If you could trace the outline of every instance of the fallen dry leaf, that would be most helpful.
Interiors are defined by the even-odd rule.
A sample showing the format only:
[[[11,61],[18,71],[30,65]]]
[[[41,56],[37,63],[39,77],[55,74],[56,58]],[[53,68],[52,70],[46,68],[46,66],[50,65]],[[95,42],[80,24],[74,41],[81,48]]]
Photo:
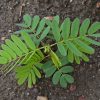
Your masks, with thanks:
[[[37,96],[37,100],[48,100],[48,98],[43,96]]]

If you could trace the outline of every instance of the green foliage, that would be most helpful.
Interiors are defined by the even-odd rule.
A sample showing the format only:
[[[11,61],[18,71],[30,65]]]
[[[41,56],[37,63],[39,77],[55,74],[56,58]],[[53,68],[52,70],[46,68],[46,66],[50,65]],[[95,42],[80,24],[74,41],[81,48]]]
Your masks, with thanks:
[[[87,61],[89,60],[87,56],[85,55],[89,54],[93,54],[94,53],[94,49],[90,46],[93,44],[99,46],[100,46],[100,42],[98,42],[90,38],[91,36],[94,37],[100,37],[99,33],[95,33],[100,29],[100,22],[97,22],[93,24],[90,27],[90,21],[89,19],[85,19],[81,25],[80,26],[80,22],[78,18],[74,19],[74,20],[71,25],[71,22],[69,18],[66,18],[62,24],[61,23],[61,28],[60,26],[54,19],[52,22],[53,24],[51,28],[52,28],[53,36],[54,34],[54,39],[56,40],[58,49],[62,56],[64,56],[69,55],[67,56],[69,60],[71,63],[75,60],[77,64],[79,64],[81,59],[85,60],[83,61]]]
[[[44,67],[42,67],[44,72],[46,76],[47,77],[51,77],[52,75],[52,81],[54,85],[60,84],[62,86],[60,87],[66,88],[68,84],[70,84],[74,82],[74,78],[69,74],[72,73],[74,70],[72,66],[63,66],[58,70],[55,68],[51,61],[48,62],[47,62],[42,66]]]
[[[4,74],[8,74],[10,71],[14,70],[16,74],[16,77],[18,81],[18,84],[21,85],[25,83],[27,80],[28,87],[30,88],[35,84],[36,84],[38,78],[41,78],[42,76],[41,72],[43,71],[45,73],[45,77],[51,77],[52,79],[53,84],[57,85],[58,84],[62,85],[60,86],[64,88],[65,88],[70,84],[74,83],[74,78],[72,77],[72,73],[74,70],[70,63],[72,63],[76,62],[78,65],[83,60],[88,63],[89,59],[86,55],[92,54],[95,52],[94,48],[91,46],[94,45],[100,46],[100,42],[93,40],[94,37],[98,38],[100,35],[99,31],[100,27],[100,22],[96,22],[91,25],[90,24],[90,19],[85,19],[82,24],[80,24],[80,20],[77,18],[72,21],[74,22],[71,22],[70,18],[66,18],[61,24],[59,16],[55,16],[52,20],[50,20],[46,18],[40,19],[40,17],[36,15],[33,18],[29,15],[27,14],[23,16],[23,22],[19,24],[16,25],[22,28],[18,31],[13,34],[10,39],[6,39],[4,44],[1,45],[0,56],[0,63],[2,66],[0,69]],[[49,40],[53,41],[50,43],[46,42]]]

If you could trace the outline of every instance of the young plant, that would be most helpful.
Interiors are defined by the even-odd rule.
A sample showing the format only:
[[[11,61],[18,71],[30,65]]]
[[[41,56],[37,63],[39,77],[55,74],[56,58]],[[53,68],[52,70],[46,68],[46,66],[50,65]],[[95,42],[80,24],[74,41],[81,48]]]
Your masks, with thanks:
[[[73,22],[70,21],[70,18],[66,18],[61,24],[59,16],[56,16],[51,19],[53,20],[50,20],[46,18],[44,18],[40,20],[40,16],[34,16],[33,18],[29,15],[27,14],[23,16],[23,23],[16,25],[21,27],[21,30],[18,31],[13,34],[10,39],[6,39],[4,44],[1,45],[0,56],[0,63],[2,66],[0,70],[6,75],[7,74],[11,71],[15,71],[17,80],[18,80],[18,84],[21,85],[25,82],[27,81],[28,83],[28,87],[30,88],[35,84],[36,84],[37,79],[42,77],[42,70],[44,73],[46,78],[47,77],[52,77],[52,83],[56,85],[60,83],[61,87],[65,88],[69,85],[67,84],[72,84],[74,81],[74,77],[73,79],[72,73],[75,69],[70,64],[75,62],[74,61],[79,65],[82,59],[87,62],[90,60],[87,56],[89,54],[93,54],[95,50],[93,48],[91,45],[95,45],[100,46],[100,42],[93,40],[93,37],[100,37],[100,33],[98,33],[100,28],[100,22],[96,22],[91,25],[90,24],[90,19],[85,19],[81,25],[80,22],[78,18],[75,18]],[[52,41],[49,44],[48,41]]]

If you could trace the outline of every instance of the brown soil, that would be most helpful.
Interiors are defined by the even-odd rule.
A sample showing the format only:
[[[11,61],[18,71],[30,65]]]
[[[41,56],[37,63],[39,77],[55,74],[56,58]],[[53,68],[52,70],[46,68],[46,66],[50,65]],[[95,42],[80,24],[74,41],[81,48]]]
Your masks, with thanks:
[[[99,47],[95,47],[96,51],[94,55],[90,56],[90,62],[86,63],[83,63],[83,62],[79,65],[75,65],[74,67],[76,68],[75,75],[75,82],[74,86],[76,86],[76,88],[74,91],[70,91],[70,89],[63,89],[59,87],[61,86],[53,86],[50,80],[48,79],[42,79],[38,81],[40,82],[31,89],[27,89],[26,85],[19,87],[17,84],[13,73],[9,74],[6,78],[0,77],[0,100],[36,100],[36,97],[40,95],[45,96],[46,96],[50,99],[49,100],[100,100],[100,49]],[[81,22],[82,21],[86,18],[90,18],[92,22],[96,21],[100,21],[100,8],[98,7],[96,7],[97,2],[99,2],[99,0],[73,0],[70,2],[72,0],[23,0],[26,1],[25,4],[25,5],[22,10],[22,14],[20,18],[19,16],[20,12],[21,0],[0,0],[0,37],[1,41],[0,43],[2,43],[3,37],[7,37],[8,36],[16,30],[17,30],[17,27],[14,25],[19,22],[20,22],[21,19],[23,14],[27,13],[33,16],[36,15],[38,15],[42,17],[47,16],[59,15],[60,16],[62,20],[66,17],[70,17],[72,20],[76,17],[80,18]]]

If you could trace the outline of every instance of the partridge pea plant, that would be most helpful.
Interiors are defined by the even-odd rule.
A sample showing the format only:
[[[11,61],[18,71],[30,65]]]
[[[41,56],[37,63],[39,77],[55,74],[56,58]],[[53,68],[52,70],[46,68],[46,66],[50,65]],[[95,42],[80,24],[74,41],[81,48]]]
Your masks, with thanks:
[[[65,19],[61,24],[59,16],[52,17],[52,21],[46,18],[39,19],[41,18],[38,16],[34,16],[33,18],[29,15],[27,14],[23,16],[23,22],[16,25],[19,26],[21,30],[17,31],[13,34],[12,34],[10,39],[6,39],[4,44],[1,44],[0,57],[0,62],[1,66],[0,71],[5,75],[12,71],[14,71],[16,75],[15,76],[18,81],[18,84],[21,85],[25,82],[27,82],[29,88],[31,88],[35,83],[36,85],[37,80],[42,77],[42,74],[45,74],[45,77],[51,77],[52,81],[55,85],[59,84],[62,86],[61,87],[65,88],[69,85],[67,84],[71,84],[75,81],[72,75],[74,68],[70,64],[75,62],[79,65],[82,60],[88,62],[89,60],[88,55],[93,54],[95,51],[92,45],[95,45],[100,46],[100,42],[94,40],[94,37],[98,38],[100,35],[99,31],[100,27],[100,22],[96,22],[92,24],[90,23],[90,19],[85,19],[81,24],[80,21],[77,17],[72,21],[71,22],[70,18],[65,18]]]

